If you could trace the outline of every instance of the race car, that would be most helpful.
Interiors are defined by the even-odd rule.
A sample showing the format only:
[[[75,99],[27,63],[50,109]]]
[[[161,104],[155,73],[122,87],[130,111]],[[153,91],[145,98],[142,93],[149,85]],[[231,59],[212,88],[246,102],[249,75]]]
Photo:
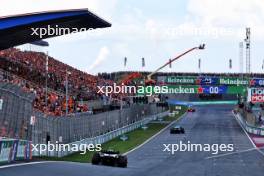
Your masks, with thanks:
[[[127,162],[128,164],[127,157],[127,156],[119,154],[121,153],[117,151],[107,150],[108,151],[103,151],[94,153],[93,157],[92,158],[92,164],[95,165],[99,165],[99,164],[112,166],[123,167],[123,168],[127,167]]]
[[[195,112],[195,109],[191,107],[188,107],[187,111],[190,112]]]
[[[170,133],[173,134],[184,134],[185,132],[184,128],[180,126],[176,125],[178,126],[175,126],[170,129]]]

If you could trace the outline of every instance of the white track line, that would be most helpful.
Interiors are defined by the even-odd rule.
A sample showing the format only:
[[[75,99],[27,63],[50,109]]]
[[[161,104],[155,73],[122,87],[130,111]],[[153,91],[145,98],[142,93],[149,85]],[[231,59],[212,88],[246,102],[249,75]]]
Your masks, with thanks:
[[[250,148],[250,149],[239,151],[227,153],[218,155],[210,156],[211,157],[206,157],[206,159],[210,159],[217,158],[225,156],[227,156],[235,154],[243,153],[255,150],[258,150],[255,148]]]
[[[126,155],[138,149],[147,143],[160,134],[164,131],[168,129],[171,125],[172,124],[178,121],[183,118],[186,114],[188,112],[185,112],[182,116],[168,124],[167,126],[157,133],[151,137],[141,144],[133,149],[123,154]]]
[[[23,166],[30,165],[40,164],[54,162],[56,161],[41,161],[39,162],[34,162],[24,163],[14,164],[8,165],[0,166],[0,169],[8,168],[15,167]]]

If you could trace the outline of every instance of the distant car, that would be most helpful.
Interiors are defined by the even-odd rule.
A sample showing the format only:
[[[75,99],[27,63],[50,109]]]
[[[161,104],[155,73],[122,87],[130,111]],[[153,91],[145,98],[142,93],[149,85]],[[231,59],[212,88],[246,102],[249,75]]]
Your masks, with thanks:
[[[191,107],[188,107],[188,110],[186,111],[191,112],[195,112],[195,109]]]
[[[103,151],[94,153],[93,157],[92,158],[92,164],[95,165],[99,165],[99,164],[112,166],[123,167],[123,168],[127,167],[127,162],[128,164],[127,158],[128,157],[119,153],[121,152],[109,150],[107,151]]]
[[[185,132],[184,128],[180,126],[176,125],[178,126],[175,126],[170,129],[170,133],[173,134],[184,134]]]

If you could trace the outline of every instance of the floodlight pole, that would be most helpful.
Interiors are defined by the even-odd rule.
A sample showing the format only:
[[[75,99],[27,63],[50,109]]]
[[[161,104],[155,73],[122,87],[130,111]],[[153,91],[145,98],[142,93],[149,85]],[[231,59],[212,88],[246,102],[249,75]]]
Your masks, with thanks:
[[[45,105],[47,108],[48,104],[48,60],[49,60],[48,56],[48,52],[47,50],[46,59],[46,63],[45,68],[46,72],[45,85]]]
[[[68,115],[68,71],[66,68],[66,82],[65,80],[66,88],[66,115]]]

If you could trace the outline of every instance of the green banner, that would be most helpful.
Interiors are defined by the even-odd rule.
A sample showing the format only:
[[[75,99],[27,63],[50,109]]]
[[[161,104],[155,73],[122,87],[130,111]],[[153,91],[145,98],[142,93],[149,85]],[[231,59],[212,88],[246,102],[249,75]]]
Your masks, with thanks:
[[[230,94],[243,94],[247,93],[247,88],[244,86],[240,86],[242,85],[238,86],[228,86],[228,90],[227,93]]]
[[[245,86],[228,86],[224,85],[218,86],[209,86],[191,85],[166,85],[162,86],[154,86],[138,87],[137,92],[138,95],[145,95],[164,94],[245,94],[246,92],[247,91]]]

